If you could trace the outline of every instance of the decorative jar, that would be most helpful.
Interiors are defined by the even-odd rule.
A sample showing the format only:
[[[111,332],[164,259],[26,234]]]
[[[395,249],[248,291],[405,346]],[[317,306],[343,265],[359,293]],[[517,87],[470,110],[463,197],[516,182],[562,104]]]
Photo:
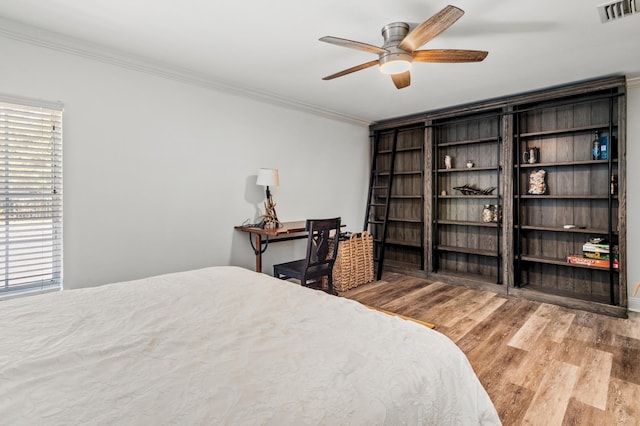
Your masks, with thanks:
[[[492,222],[494,217],[493,206],[489,205],[484,205],[484,207],[482,211],[482,222],[487,223],[488,223]]]

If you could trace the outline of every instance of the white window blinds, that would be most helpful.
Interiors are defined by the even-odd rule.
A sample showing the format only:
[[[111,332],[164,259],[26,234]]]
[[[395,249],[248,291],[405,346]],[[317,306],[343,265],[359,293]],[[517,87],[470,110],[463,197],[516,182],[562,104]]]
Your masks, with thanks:
[[[28,291],[39,291],[61,288],[62,284],[62,110],[0,102],[0,298]]]

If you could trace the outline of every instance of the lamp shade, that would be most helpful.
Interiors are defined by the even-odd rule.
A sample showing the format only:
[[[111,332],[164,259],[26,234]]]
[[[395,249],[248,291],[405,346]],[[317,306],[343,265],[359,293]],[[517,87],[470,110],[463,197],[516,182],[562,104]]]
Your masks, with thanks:
[[[256,184],[263,186],[279,186],[279,176],[278,169],[261,168],[258,173],[257,180]]]

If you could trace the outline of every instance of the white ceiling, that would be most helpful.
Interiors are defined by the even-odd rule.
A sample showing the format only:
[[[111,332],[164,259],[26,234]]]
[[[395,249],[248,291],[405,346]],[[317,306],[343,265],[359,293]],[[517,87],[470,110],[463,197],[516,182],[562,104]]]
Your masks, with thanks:
[[[0,0],[0,33],[14,35],[25,24],[56,33],[36,35],[58,44],[82,41],[82,46],[134,56],[152,64],[180,70],[216,86],[308,109],[368,122],[614,74],[624,74],[630,77],[640,76],[640,14],[601,25],[596,6],[604,0],[458,0],[450,3],[464,10],[466,14],[450,28],[423,47],[487,50],[490,54],[483,62],[464,64],[417,63],[413,65],[411,86],[398,91],[389,78],[373,67],[330,81],[320,80],[324,76],[376,58],[373,54],[319,42],[318,38],[328,35],[355,40],[374,45],[382,46],[381,28],[388,23],[399,21],[417,25],[447,5],[446,1],[390,0],[282,0],[269,2],[260,0]]]

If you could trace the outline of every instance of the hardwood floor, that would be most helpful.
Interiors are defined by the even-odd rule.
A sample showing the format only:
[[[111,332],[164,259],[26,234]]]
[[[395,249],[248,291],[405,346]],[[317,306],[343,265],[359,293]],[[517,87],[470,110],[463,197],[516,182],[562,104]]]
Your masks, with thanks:
[[[436,330],[448,336],[466,353],[478,376],[494,403],[504,425],[640,425],[640,314],[631,312],[628,319],[620,319],[506,296],[387,272],[380,281],[364,285],[339,294],[369,305],[435,324]]]

